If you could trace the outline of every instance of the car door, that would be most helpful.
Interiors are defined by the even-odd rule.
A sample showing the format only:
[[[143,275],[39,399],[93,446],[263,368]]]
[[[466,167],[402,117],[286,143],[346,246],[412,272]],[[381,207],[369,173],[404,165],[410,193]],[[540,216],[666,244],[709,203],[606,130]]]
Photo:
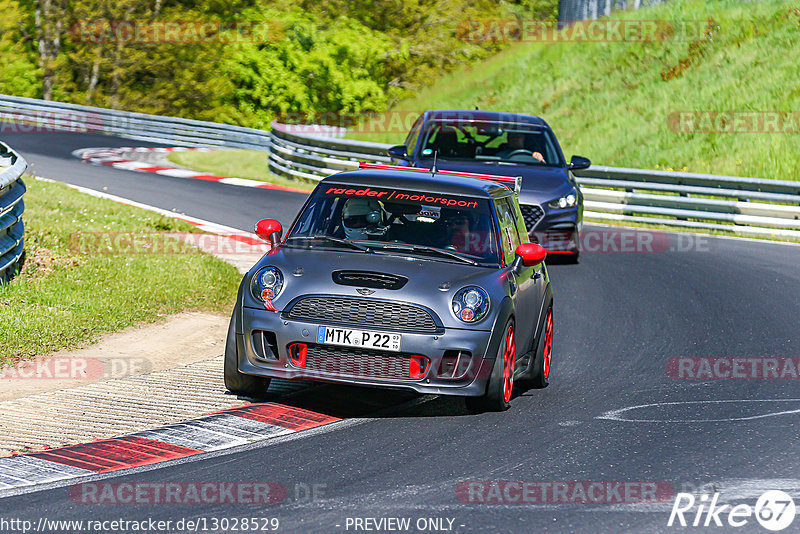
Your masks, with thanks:
[[[536,336],[535,331],[542,319],[542,305],[546,296],[546,270],[544,262],[534,267],[530,267],[530,273],[527,279],[529,284],[525,288],[526,293],[524,297],[531,312],[532,316],[532,336]],[[521,210],[519,202],[513,202],[516,214],[517,228],[519,229],[522,242],[529,242],[529,236]],[[535,338],[531,337],[531,345]]]
[[[508,267],[508,274],[512,287],[516,289],[514,293],[516,320],[515,330],[516,336],[517,355],[520,356],[526,353],[531,345],[536,328],[536,321],[538,314],[536,307],[537,291],[536,268],[521,266],[519,271],[515,273],[510,267],[516,258],[515,250],[523,241],[525,234],[524,221],[520,227],[521,213],[517,204],[511,196],[496,199],[495,206],[500,231],[500,235],[505,263]]]

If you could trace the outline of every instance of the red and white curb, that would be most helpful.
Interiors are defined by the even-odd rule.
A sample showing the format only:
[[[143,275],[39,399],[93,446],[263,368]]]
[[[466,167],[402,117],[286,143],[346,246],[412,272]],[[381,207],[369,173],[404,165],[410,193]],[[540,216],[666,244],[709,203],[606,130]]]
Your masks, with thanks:
[[[323,426],[341,420],[340,418],[292,406],[272,402],[247,405],[228,409],[201,417],[110,439],[0,458],[0,493],[12,490],[150,465],[232,448]],[[206,232],[225,236],[260,247],[268,246],[254,235],[231,227],[176,213],[75,185],[65,184],[71,188],[93,196],[144,209],[187,222]],[[35,177],[38,181],[55,182],[50,179]]]
[[[0,491],[8,490],[145,466],[226,449],[318,427],[342,420],[332,416],[278,403],[263,403],[233,408],[198,418],[120,437],[10,457],[0,458]]]
[[[87,148],[75,150],[72,154],[87,163],[112,167],[116,169],[152,173],[167,176],[217,182],[230,185],[297,192],[308,194],[308,190],[278,185],[261,181],[241,178],[221,176],[187,169],[164,166],[136,160],[123,158],[121,153],[138,152],[160,152],[167,153],[175,151],[210,151],[214,149],[206,148],[170,147],[151,148],[147,147],[131,147],[109,148],[101,147],[99,148]]]

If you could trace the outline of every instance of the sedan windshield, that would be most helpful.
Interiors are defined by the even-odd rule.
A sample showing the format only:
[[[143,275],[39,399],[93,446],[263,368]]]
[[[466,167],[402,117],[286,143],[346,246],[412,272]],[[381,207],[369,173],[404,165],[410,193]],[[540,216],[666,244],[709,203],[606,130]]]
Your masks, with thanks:
[[[418,255],[444,261],[475,264],[497,264],[499,257],[490,202],[488,199],[382,188],[331,184],[318,189],[308,203],[287,237],[287,246],[312,246],[316,247],[357,249],[387,254]]]
[[[438,159],[484,162],[499,162],[551,166],[564,166],[563,158],[558,150],[552,134],[547,128],[523,123],[501,123],[452,120],[432,122],[425,131],[421,151],[421,158],[433,158],[435,152]]]

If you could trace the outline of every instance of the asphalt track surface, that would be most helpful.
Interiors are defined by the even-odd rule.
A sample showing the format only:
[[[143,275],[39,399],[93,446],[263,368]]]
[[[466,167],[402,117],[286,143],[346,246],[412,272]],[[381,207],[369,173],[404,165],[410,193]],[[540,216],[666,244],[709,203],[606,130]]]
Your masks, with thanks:
[[[745,527],[667,527],[672,500],[659,505],[640,504],[522,503],[483,504],[459,499],[456,488],[464,481],[655,481],[669,484],[674,491],[713,486],[726,501],[751,504],[765,490],[784,489],[800,496],[799,434],[800,422],[800,380],[682,380],[669,377],[666,363],[674,357],[800,357],[800,247],[760,242],[684,237],[695,241],[688,251],[641,253],[584,253],[579,265],[554,265],[549,268],[555,289],[555,337],[551,385],[545,390],[519,391],[507,413],[468,415],[459,399],[378,392],[394,408],[375,414],[356,400],[377,393],[349,387],[315,386],[280,401],[350,418],[346,421],[279,440],[104,478],[113,482],[270,481],[285,485],[290,497],[277,505],[86,505],[72,501],[66,485],[0,499],[1,518],[40,519],[148,519],[278,517],[281,532],[357,532],[347,518],[411,518],[411,532],[419,518],[449,518],[454,532],[767,532],[751,517]],[[288,223],[303,200],[303,195],[124,171],[82,164],[70,154],[73,149],[97,146],[151,146],[140,142],[97,135],[4,133],[1,138],[22,153],[38,175],[78,185],[247,230],[256,219],[270,215]],[[316,484],[319,490],[312,503],[295,498],[294,491]],[[800,516],[786,532],[800,530]],[[651,405],[622,412],[613,411],[643,405]]]

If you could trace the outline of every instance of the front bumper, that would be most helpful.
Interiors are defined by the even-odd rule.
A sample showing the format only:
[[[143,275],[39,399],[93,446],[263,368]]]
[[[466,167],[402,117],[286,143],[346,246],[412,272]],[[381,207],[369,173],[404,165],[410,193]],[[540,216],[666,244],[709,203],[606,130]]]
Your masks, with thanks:
[[[402,332],[402,354],[422,355],[430,361],[422,378],[413,379],[381,378],[370,376],[355,376],[347,371],[335,372],[335,366],[326,366],[324,372],[296,366],[289,358],[288,345],[298,342],[316,344],[317,327],[325,323],[314,323],[285,318],[281,313],[242,307],[242,333],[237,332],[236,339],[239,358],[239,371],[245,374],[289,380],[308,380],[389,388],[411,389],[419,393],[444,395],[477,396],[484,395],[496,354],[487,357],[492,333],[488,331],[450,328],[435,334],[422,334]],[[463,376],[459,378],[451,378],[440,372],[443,359],[459,352],[463,355],[469,353],[470,362]],[[260,332],[271,333],[272,347],[255,347],[254,339],[262,339]],[[381,352],[391,358],[398,353]],[[376,330],[352,325],[357,329]]]
[[[573,208],[559,209],[554,209],[537,205],[521,205],[529,235],[530,241],[541,245],[550,252],[569,253],[578,253],[580,249],[580,233],[582,225],[581,208],[577,206]]]

